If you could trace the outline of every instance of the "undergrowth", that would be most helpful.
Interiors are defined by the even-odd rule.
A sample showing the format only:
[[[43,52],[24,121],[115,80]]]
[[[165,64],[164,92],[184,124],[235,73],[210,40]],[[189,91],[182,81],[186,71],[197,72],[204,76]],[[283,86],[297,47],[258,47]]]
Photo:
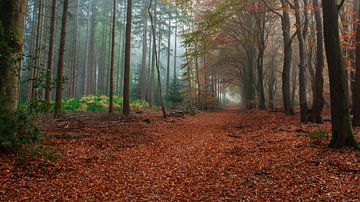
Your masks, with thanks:
[[[35,117],[34,113],[30,113],[26,108],[22,107],[18,108],[14,115],[7,112],[4,108],[0,106],[0,153],[10,154],[14,154],[18,156],[18,162],[22,163],[28,161],[33,161],[40,158],[42,163],[49,162],[59,159],[60,157],[55,150],[50,147],[46,145],[46,137],[36,125],[34,121],[36,117]]]
[[[108,111],[109,105],[109,98],[106,96],[100,96],[88,95],[90,96],[85,96],[81,98],[77,98],[65,99],[62,100],[62,112],[92,112],[94,113],[99,112],[103,112]],[[142,113],[146,110],[150,108],[150,106],[147,102],[140,100],[135,100],[130,103],[131,110],[136,113]],[[122,111],[123,98],[119,96],[115,96],[113,100],[114,111]],[[30,105],[26,107],[36,108],[33,111],[40,113],[44,112],[46,108],[45,103],[41,102],[36,102],[36,106]],[[50,109],[53,113],[54,110],[54,103],[51,103]]]

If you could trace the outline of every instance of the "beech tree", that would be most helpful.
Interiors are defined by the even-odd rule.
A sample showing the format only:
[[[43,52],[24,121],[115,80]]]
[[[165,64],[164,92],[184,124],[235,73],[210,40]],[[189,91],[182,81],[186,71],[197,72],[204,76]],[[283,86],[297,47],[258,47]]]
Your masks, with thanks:
[[[350,147],[358,148],[359,147],[354,137],[350,117],[348,100],[346,79],[344,61],[340,46],[339,27],[338,19],[339,15],[339,10],[343,4],[338,5],[336,0],[323,0],[322,2],[324,19],[324,37],[326,53],[328,64],[330,85],[331,103],[331,113],[332,133],[332,137],[329,146],[333,148]]]
[[[315,88],[313,96],[313,103],[311,111],[310,120],[310,121],[318,123],[322,123],[322,118],[321,114],[323,110],[324,104],[325,102],[323,94],[324,84],[323,74],[324,62],[324,55],[323,34],[323,30],[321,12],[320,7],[319,0],[313,0],[313,6],[315,15],[316,37],[316,62],[315,67],[316,71],[315,75],[314,88]]]

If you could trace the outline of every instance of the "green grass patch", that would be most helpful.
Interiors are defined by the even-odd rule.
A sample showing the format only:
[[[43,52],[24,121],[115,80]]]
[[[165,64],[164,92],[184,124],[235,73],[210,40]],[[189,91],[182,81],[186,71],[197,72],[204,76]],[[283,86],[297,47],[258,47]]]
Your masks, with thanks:
[[[327,138],[329,136],[327,132],[323,130],[319,131],[313,131],[308,134],[311,139],[320,139]]]

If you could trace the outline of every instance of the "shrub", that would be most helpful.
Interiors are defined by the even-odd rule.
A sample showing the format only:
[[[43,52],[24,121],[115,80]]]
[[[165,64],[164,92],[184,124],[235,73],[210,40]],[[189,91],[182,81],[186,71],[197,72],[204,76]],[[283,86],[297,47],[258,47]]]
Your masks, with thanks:
[[[109,98],[106,96],[97,96],[89,95],[91,96],[86,96],[79,99],[77,98],[69,99],[65,99],[62,101],[63,109],[64,112],[100,112],[107,111],[109,106]],[[130,103],[130,106],[132,110],[136,113],[141,113],[146,110],[150,108],[150,106],[147,102],[139,100],[135,100]],[[114,108],[115,111],[120,111],[122,110],[123,102],[123,98],[119,96],[114,96],[113,100]]]
[[[8,153],[18,153],[23,152],[28,153],[36,147],[43,142],[44,138],[43,134],[35,125],[33,121],[35,116],[31,114],[25,109],[21,108],[16,111],[15,115],[11,115],[5,111],[1,106],[0,108],[0,151]]]

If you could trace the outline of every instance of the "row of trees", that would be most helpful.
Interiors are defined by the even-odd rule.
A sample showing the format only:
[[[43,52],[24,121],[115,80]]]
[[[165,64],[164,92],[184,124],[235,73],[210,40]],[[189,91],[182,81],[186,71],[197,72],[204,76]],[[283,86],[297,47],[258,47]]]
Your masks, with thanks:
[[[338,5],[336,0],[322,1],[322,13],[319,0],[295,0],[213,1],[199,2],[185,1],[181,2],[184,17],[180,19],[172,4],[164,4],[158,1],[139,1],[139,5],[132,6],[132,1],[122,2],[113,1],[109,4],[102,4],[93,0],[71,1],[65,0],[61,2],[62,13],[61,24],[57,27],[57,10],[60,4],[53,0],[50,8],[49,1],[43,1],[5,0],[0,3],[1,39],[1,64],[0,89],[3,105],[10,113],[14,112],[18,102],[19,75],[27,75],[30,82],[22,85],[22,98],[50,101],[51,97],[52,82],[56,85],[56,111],[60,113],[62,94],[72,97],[90,94],[110,94],[118,93],[124,95],[123,113],[128,116],[130,92],[136,92],[136,88],[130,89],[130,82],[138,82],[139,98],[155,103],[155,71],[157,70],[158,91],[161,92],[161,73],[166,72],[166,95],[170,90],[170,72],[171,44],[174,48],[174,58],[173,83],[177,84],[177,24],[181,21],[185,38],[184,45],[186,52],[184,56],[185,63],[182,67],[183,78],[187,85],[184,94],[188,96],[188,101],[206,109],[224,97],[224,93],[229,89],[240,89],[243,100],[248,108],[257,106],[264,110],[267,96],[269,108],[275,107],[276,97],[281,97],[285,114],[293,114],[296,92],[299,98],[301,117],[301,121],[321,122],[321,113],[325,102],[324,98],[323,75],[324,57],[323,42],[325,42],[330,88],[333,136],[330,146],[337,148],[345,146],[358,147],[352,131],[349,109],[350,104],[347,75],[342,52],[348,53],[346,56],[360,64],[355,56],[360,54],[358,44],[342,33],[343,40],[340,40],[338,19],[342,9],[350,7],[342,2]],[[130,61],[132,43],[140,39],[141,61],[137,73],[131,75],[130,66],[136,66]],[[358,124],[358,110],[359,70],[354,85],[353,101],[354,124]],[[352,15],[352,31],[358,26],[358,16]],[[23,41],[31,57],[22,57]],[[277,96],[278,78],[281,78],[281,96]],[[135,26],[131,31],[132,19],[140,21],[141,26]],[[127,13],[126,17],[118,18],[116,13]],[[348,49],[349,44],[357,49],[356,53]],[[162,96],[160,92],[156,98],[161,104]],[[165,62],[163,71],[161,60],[165,54]],[[282,62],[283,70],[278,70],[277,65]],[[308,109],[309,100],[313,100],[311,110]],[[24,15],[28,4],[30,15]],[[163,44],[163,36],[167,36],[167,44]],[[58,41],[56,37],[57,30],[61,31]],[[53,71],[53,65],[57,62],[57,71]],[[175,42],[171,43],[171,36],[175,36]],[[69,81],[65,82],[65,75],[69,75]],[[159,12],[166,7],[169,12]],[[104,5],[113,5],[110,10]]]
[[[108,0],[104,1],[84,0],[68,1],[68,11],[64,11],[66,1],[59,1],[29,0],[28,5],[28,12],[25,19],[25,58],[22,64],[20,102],[44,102],[47,107],[56,96],[52,90],[56,85],[59,91],[63,88],[63,93],[57,95],[57,111],[60,111],[60,105],[62,97],[68,98],[81,97],[87,95],[108,95],[111,103],[113,95],[124,96],[125,106],[128,98],[145,100],[152,104],[160,104],[159,88],[157,84],[156,65],[156,59],[160,59],[159,66],[161,75],[167,75],[160,78],[164,87],[165,96],[170,96],[172,83],[176,83],[181,59],[178,52],[182,49],[177,46],[180,42],[179,33],[184,27],[178,25],[186,17],[175,9],[175,4],[162,2],[157,0],[144,0],[133,2],[128,2],[124,0]],[[62,27],[61,16],[66,17],[66,32],[60,34]],[[64,52],[59,48],[64,41]],[[153,15],[153,21],[149,19],[149,14]],[[131,71],[127,69],[127,65],[132,67]],[[156,43],[151,39],[156,36]],[[152,23],[154,27],[154,33],[151,27]],[[64,65],[63,71],[60,64]],[[155,46],[158,50],[155,54]],[[110,103],[110,112],[112,108]],[[152,5],[149,9],[150,2]]]
[[[354,126],[359,126],[359,80],[359,70],[355,79],[355,68],[359,69],[360,59],[355,53],[359,54],[359,40],[360,32],[355,34],[358,26],[359,16],[359,7],[357,1],[342,1],[328,0],[320,2],[316,0],[273,0],[234,1],[227,1],[207,1],[192,5],[197,10],[191,10],[200,22],[192,24],[192,28],[186,36],[186,58],[189,77],[192,83],[196,84],[198,100],[205,100],[207,96],[201,95],[207,90],[202,88],[201,76],[204,76],[203,83],[214,78],[220,78],[221,86],[231,86],[239,88],[244,106],[248,108],[257,107],[264,110],[267,106],[272,109],[281,103],[285,114],[291,115],[295,113],[295,107],[298,103],[300,107],[301,122],[309,122],[322,123],[322,112],[325,104],[331,103],[333,138],[329,146],[334,147],[350,146],[358,147],[353,135],[349,109],[351,105],[354,116],[353,122]],[[221,70],[208,74],[209,69]],[[327,57],[327,64],[324,59],[325,52]],[[347,90],[351,84],[353,91]],[[329,74],[324,76],[324,70]],[[326,63],[328,68],[324,69]]]

